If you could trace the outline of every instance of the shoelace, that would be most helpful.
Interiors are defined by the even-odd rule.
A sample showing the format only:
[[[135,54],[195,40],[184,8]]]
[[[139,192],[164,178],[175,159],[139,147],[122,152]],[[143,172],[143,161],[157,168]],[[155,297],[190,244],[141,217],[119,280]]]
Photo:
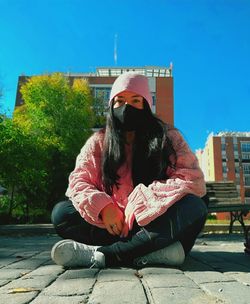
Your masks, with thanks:
[[[77,261],[81,261],[83,259],[87,261],[90,261],[91,264],[93,259],[94,261],[94,252],[96,251],[95,249],[90,247],[90,246],[85,247],[84,243],[83,245],[82,243],[80,247],[77,243],[74,243],[74,259]]]
[[[88,268],[90,269],[95,268],[93,267],[97,266],[97,261],[93,260],[95,259],[93,257],[91,261],[92,263],[92,265]]]
[[[92,266],[91,264],[90,269],[94,268],[97,264],[97,262],[94,255],[96,250],[94,250],[93,253],[92,258],[91,256],[91,260]]]
[[[97,260],[95,256],[95,254],[97,250],[97,248],[93,250],[93,254],[91,258],[91,260],[92,266],[91,264],[90,269],[94,268],[96,266],[98,268],[100,268],[101,264],[100,261]]]
[[[146,266],[144,265],[148,264],[148,260],[145,258],[139,258],[136,262],[135,260],[135,264],[138,266]]]

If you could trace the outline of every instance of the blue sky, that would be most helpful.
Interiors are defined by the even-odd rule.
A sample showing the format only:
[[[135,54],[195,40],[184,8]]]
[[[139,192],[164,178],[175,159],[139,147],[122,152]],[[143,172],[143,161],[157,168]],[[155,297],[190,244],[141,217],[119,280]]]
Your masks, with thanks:
[[[168,66],[173,61],[175,116],[175,124],[182,132],[193,150],[204,147],[208,133],[222,131],[250,131],[250,0],[195,0],[191,1],[131,0],[124,1],[114,0],[99,1],[71,0],[0,0],[0,82],[4,90],[4,97],[1,101],[6,112],[12,113],[14,106],[18,75],[32,75],[50,72],[93,72],[97,66],[114,66],[114,38],[117,34],[117,51],[118,55],[117,66]]]

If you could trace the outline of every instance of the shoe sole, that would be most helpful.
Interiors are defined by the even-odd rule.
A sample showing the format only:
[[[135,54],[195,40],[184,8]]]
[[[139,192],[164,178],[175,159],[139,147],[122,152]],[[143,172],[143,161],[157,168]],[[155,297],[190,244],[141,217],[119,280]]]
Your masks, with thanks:
[[[179,256],[177,260],[175,255],[175,258],[171,252],[172,249],[175,253],[175,249],[170,248],[175,244],[172,244],[167,247],[161,249],[154,253],[154,252],[148,254],[143,257],[137,258],[135,261],[136,265],[145,267],[147,265],[160,265],[160,264],[168,266],[178,266],[182,265],[185,260],[185,253],[182,246],[181,246],[179,250],[183,252],[179,252]],[[153,255],[156,253],[156,256]]]
[[[60,258],[56,252],[57,248],[63,244],[68,243],[73,241],[69,239],[65,239],[63,240],[62,240],[56,243],[52,248],[51,253],[51,257],[54,262],[58,265],[62,266],[71,267],[64,264],[68,264],[66,263],[61,263],[59,262],[58,264],[58,259],[60,259]]]

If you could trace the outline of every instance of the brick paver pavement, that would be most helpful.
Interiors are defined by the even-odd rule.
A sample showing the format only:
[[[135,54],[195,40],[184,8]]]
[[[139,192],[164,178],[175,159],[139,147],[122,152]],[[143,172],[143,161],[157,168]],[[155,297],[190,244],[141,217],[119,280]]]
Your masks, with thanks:
[[[95,269],[82,269],[66,270],[54,264],[50,258],[50,252],[52,245],[60,239],[53,234],[43,235],[18,235],[12,236],[4,235],[0,236],[0,304],[24,304],[28,303],[37,304],[78,304],[82,303],[95,304],[129,303],[142,304],[161,304],[169,303],[173,304],[192,303],[204,304],[211,303],[232,303],[237,304],[250,303],[250,256],[244,254],[244,239],[241,234],[227,235],[206,235],[198,239],[191,253],[187,258],[183,266],[179,268],[155,267],[148,267],[143,269],[121,268],[113,268],[101,270]]]

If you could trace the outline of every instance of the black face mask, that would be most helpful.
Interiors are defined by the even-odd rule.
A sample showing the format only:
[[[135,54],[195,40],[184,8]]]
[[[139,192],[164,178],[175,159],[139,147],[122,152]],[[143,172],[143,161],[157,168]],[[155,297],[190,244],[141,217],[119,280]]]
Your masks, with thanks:
[[[121,124],[121,128],[125,131],[138,131],[136,130],[142,129],[145,124],[147,115],[145,109],[138,109],[128,104],[125,104],[117,108],[113,108],[113,112],[114,116],[119,122]]]

